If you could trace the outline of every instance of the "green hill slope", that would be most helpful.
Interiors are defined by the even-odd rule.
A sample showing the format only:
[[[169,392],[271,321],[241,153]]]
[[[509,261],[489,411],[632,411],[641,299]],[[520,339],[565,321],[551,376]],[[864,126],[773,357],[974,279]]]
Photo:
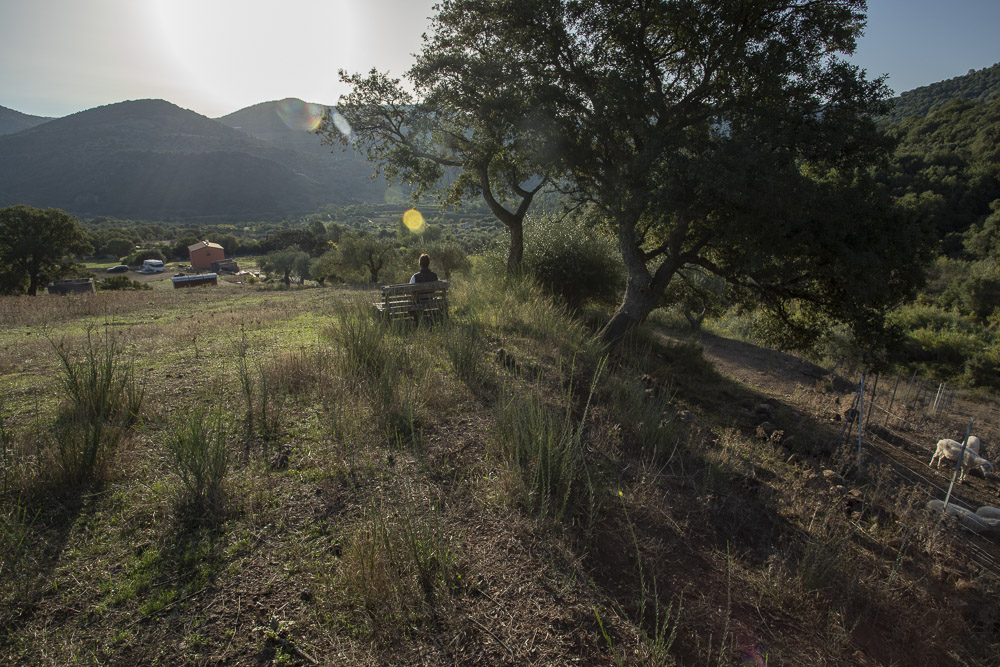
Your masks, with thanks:
[[[889,122],[897,122],[913,116],[925,116],[933,110],[941,108],[956,99],[963,99],[975,102],[987,102],[1000,96],[1000,62],[992,66],[978,70],[970,70],[968,74],[918,88],[903,93],[893,100],[895,109],[885,118]]]

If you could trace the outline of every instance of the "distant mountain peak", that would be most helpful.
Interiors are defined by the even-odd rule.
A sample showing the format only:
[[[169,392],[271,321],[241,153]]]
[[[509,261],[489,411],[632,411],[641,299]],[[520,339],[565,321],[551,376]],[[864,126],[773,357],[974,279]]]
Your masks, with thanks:
[[[0,207],[23,202],[32,206],[61,208],[79,215],[105,215],[142,219],[223,215],[238,216],[312,211],[323,205],[382,200],[385,184],[369,180],[372,168],[358,156],[341,152],[332,154],[317,135],[293,127],[302,114],[289,116],[286,112],[314,112],[306,103],[290,98],[230,114],[225,121],[214,120],[161,99],[130,100],[88,109],[0,139]],[[280,109],[293,121],[290,127],[279,113]],[[241,131],[228,125],[243,126]]]
[[[52,120],[52,118],[29,115],[16,110],[0,106],[0,135],[11,134],[34,127]]]

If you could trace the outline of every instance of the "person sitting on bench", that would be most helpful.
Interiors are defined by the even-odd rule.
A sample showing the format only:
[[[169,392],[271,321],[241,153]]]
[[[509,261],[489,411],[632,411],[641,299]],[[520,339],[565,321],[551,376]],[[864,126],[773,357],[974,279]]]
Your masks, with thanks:
[[[438,280],[437,274],[429,269],[430,259],[429,255],[425,253],[420,255],[418,262],[420,270],[411,276],[409,283],[414,284],[428,282],[433,282]]]

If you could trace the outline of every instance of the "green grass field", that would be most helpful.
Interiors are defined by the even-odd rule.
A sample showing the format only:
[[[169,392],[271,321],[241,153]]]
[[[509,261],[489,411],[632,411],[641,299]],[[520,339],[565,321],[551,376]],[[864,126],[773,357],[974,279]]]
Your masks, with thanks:
[[[704,361],[697,343],[668,343],[649,330],[606,357],[592,333],[532,284],[462,276],[453,282],[450,317],[442,323],[389,327],[373,318],[370,290],[312,287],[283,290],[223,281],[215,288],[100,293],[78,297],[0,297],[0,444],[3,453],[0,522],[0,656],[12,664],[627,664],[631,665],[994,664],[1000,647],[998,584],[961,559],[962,538],[920,513],[917,492],[875,473],[852,482],[867,510],[853,517],[772,444],[755,437],[745,413],[767,397],[720,376]],[[840,429],[817,418],[804,431],[801,458]],[[811,401],[833,400],[818,387]]]

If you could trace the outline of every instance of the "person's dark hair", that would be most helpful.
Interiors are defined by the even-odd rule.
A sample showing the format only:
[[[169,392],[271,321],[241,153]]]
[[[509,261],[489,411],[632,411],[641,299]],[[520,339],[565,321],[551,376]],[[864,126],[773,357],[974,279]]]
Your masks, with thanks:
[[[428,254],[425,253],[420,255],[418,262],[420,269],[428,269],[430,264],[430,258]]]

